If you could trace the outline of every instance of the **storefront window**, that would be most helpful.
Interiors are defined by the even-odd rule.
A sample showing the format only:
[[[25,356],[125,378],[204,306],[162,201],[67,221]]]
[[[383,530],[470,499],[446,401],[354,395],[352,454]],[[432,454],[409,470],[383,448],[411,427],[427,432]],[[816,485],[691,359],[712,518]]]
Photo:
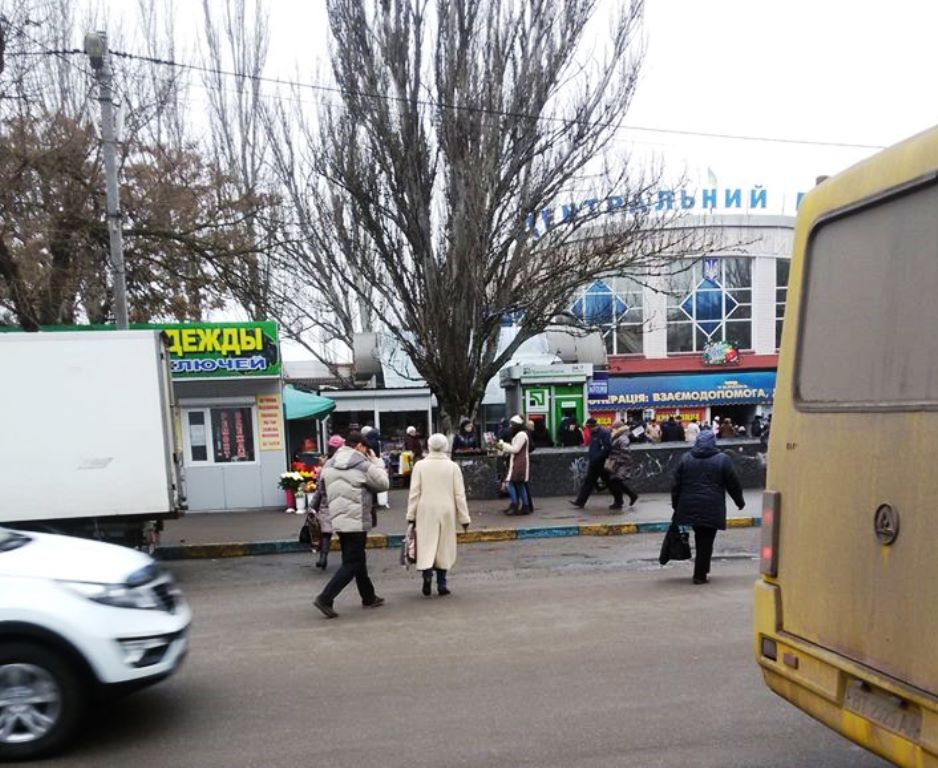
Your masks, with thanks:
[[[427,410],[420,411],[380,411],[380,433],[388,445],[395,445],[402,444],[405,436],[407,427],[413,426],[422,438],[430,437]]]
[[[188,459],[190,463],[235,463],[255,461],[254,420],[254,412],[251,406],[195,409],[185,411],[185,422],[187,426]]]
[[[188,421],[190,452],[191,460],[195,462],[203,462],[208,460],[207,443],[205,421],[205,413],[202,411],[190,411],[187,415]]]
[[[752,293],[751,260],[744,258],[710,258],[694,263],[686,262],[676,265],[670,280],[668,307],[668,352],[701,352],[707,344],[716,341],[733,341],[743,350],[752,347]]]
[[[365,411],[334,411],[330,417],[330,434],[339,434],[344,436],[354,429],[358,430],[367,425],[374,426],[375,422],[375,414],[373,410]]]
[[[252,414],[252,408],[247,407],[239,408],[215,408],[211,409],[214,457],[215,463],[254,461],[254,452]]]
[[[608,354],[638,353],[642,351],[643,294],[641,285],[626,277],[610,277],[595,282],[576,292],[570,305],[570,311],[586,325],[596,327],[602,333]]]
[[[784,317],[784,313],[787,300],[787,295],[790,267],[790,259],[776,259],[776,341],[775,343],[776,349],[780,348],[782,329]]]

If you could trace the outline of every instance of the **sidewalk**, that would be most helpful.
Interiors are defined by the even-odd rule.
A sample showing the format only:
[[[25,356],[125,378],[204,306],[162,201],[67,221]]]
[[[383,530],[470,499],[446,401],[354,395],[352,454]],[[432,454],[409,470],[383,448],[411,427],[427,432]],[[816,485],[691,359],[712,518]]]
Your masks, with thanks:
[[[672,514],[669,495],[660,493],[641,496],[635,506],[619,512],[609,511],[610,495],[594,494],[584,510],[574,508],[566,497],[534,498],[535,513],[526,516],[512,517],[502,514],[508,500],[473,501],[468,505],[472,522],[469,532],[459,534],[461,543],[585,535],[604,536],[660,531],[666,530]],[[157,555],[163,560],[231,557],[308,551],[308,546],[298,543],[298,534],[305,517],[280,511],[246,511],[222,513],[190,513],[180,519],[166,521]],[[390,509],[378,512],[378,528],[369,535],[369,548],[398,547],[406,526],[407,490],[390,491]],[[760,526],[761,489],[749,489],[745,491],[746,508],[739,513],[728,499],[729,526],[734,527]]]

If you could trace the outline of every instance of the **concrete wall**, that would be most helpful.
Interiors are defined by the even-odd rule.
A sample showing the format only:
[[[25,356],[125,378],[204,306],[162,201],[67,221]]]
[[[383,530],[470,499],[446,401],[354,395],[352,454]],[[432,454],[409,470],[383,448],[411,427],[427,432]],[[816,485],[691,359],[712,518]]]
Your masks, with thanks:
[[[256,461],[248,464],[185,464],[188,505],[189,511],[227,511],[231,510],[284,507],[284,494],[278,487],[279,474],[286,471],[286,442],[281,450],[261,451],[257,420],[254,425]],[[232,399],[243,399],[244,404],[254,404],[254,398],[260,394],[281,394],[280,380],[210,380],[173,382],[179,408],[232,404]]]
[[[576,495],[587,468],[587,449],[541,448],[532,453],[530,478],[531,490],[534,497]],[[682,442],[661,444],[641,444],[633,446],[629,485],[638,493],[670,491],[673,472],[682,455],[691,447]],[[468,496],[471,500],[497,498],[499,482],[504,475],[503,462],[498,457],[479,456],[456,458],[462,468]],[[758,439],[720,440],[720,447],[733,461],[744,487],[749,488],[765,487],[765,457]]]

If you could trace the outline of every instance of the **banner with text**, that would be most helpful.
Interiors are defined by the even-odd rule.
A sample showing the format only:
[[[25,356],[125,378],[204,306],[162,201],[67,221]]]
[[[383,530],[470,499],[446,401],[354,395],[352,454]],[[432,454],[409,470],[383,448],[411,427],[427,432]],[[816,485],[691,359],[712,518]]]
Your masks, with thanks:
[[[277,324],[272,321],[255,322],[159,325],[166,337],[171,359],[173,379],[238,378],[276,378],[280,376],[281,366]]]
[[[697,407],[712,405],[763,404],[773,402],[777,374],[773,371],[725,373],[639,376],[610,376],[608,383],[608,394],[604,397],[589,397],[590,410]]]

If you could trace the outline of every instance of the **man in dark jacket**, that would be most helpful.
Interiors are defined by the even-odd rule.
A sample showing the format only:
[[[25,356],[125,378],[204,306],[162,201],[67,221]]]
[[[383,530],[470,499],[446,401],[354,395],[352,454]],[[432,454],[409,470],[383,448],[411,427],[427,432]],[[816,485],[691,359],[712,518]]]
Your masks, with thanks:
[[[716,530],[726,530],[726,494],[729,494],[740,510],[744,508],[745,504],[740,481],[729,457],[717,449],[715,436],[711,430],[703,430],[696,439],[693,449],[683,456],[675,472],[671,493],[674,511],[673,522],[694,527],[696,551],[693,584],[707,583]]]
[[[586,425],[590,430],[590,438],[587,471],[579,490],[577,498],[570,502],[573,506],[580,508],[584,507],[597,482],[600,477],[606,478],[607,474],[604,467],[605,462],[611,451],[611,437],[609,431],[599,426],[595,418],[590,418],[586,421]]]
[[[670,416],[661,426],[662,442],[684,442],[684,435],[682,427],[678,424],[673,416]]]
[[[694,542],[697,548],[697,555],[694,559],[694,584],[706,584],[713,552],[713,543],[718,531],[726,531],[726,494],[728,493],[740,510],[747,505],[743,495],[743,489],[729,456],[718,449],[716,437],[711,430],[705,429],[698,435],[693,448],[683,455],[674,473],[674,482],[671,488],[671,505],[674,509],[673,521],[679,525],[692,525],[694,529]]]

